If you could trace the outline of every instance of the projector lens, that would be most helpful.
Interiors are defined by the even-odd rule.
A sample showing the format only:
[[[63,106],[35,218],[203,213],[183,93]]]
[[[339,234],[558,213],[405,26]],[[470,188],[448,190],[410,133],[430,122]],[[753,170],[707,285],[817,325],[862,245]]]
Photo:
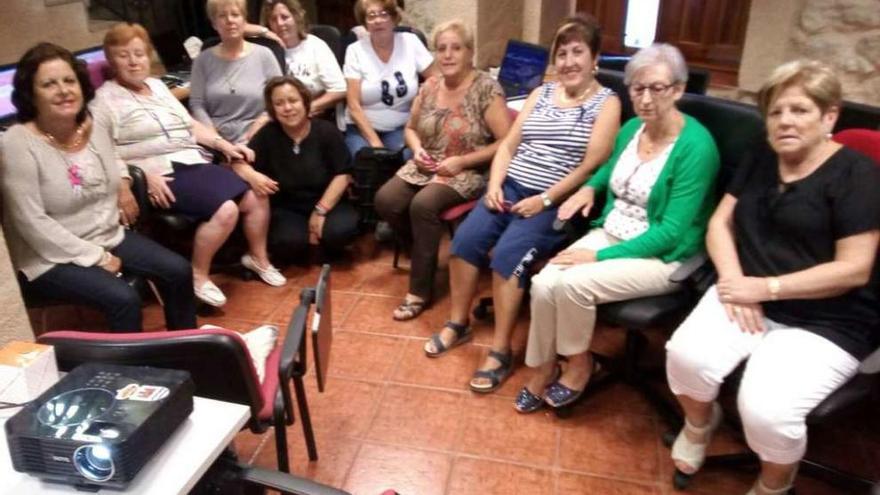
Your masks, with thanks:
[[[109,448],[102,444],[80,446],[73,454],[73,463],[79,473],[91,481],[102,482],[109,480],[114,474],[115,468]]]

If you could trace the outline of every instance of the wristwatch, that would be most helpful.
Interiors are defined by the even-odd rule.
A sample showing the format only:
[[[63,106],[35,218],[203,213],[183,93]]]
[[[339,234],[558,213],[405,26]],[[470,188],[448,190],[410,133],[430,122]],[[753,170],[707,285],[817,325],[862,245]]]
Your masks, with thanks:
[[[549,208],[554,205],[553,204],[552,200],[546,192],[542,192],[540,195],[543,205],[544,209]]]
[[[315,212],[318,216],[326,216],[328,212],[324,207],[319,204],[316,204],[314,208]]]
[[[777,277],[771,277],[767,279],[767,286],[771,301],[777,301],[781,290],[781,280]]]
[[[264,25],[260,31],[260,36],[264,37],[268,34],[269,30],[269,28],[265,26]]]

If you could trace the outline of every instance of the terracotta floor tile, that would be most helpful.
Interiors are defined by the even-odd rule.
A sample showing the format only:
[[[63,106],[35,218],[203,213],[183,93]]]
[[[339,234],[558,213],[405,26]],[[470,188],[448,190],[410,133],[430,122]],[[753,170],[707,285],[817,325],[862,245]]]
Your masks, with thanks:
[[[600,494],[605,495],[661,495],[663,491],[657,484],[642,484],[599,477],[579,475],[571,473],[560,473],[558,481],[558,495]]]
[[[465,401],[462,417],[464,424],[458,451],[479,456],[523,463],[538,466],[551,466],[555,464],[557,450],[558,434],[555,418],[542,412],[533,414],[521,414],[515,411],[512,400],[506,397],[480,396],[474,394]]]
[[[550,495],[554,493],[554,483],[553,474],[548,470],[522,466],[513,464],[461,456],[455,459],[450,477],[448,493],[458,495],[487,495],[491,494],[518,495]]]
[[[334,377],[329,377],[324,393],[319,393],[314,378],[306,376],[306,395],[313,426],[316,431],[323,433],[330,432],[337,437],[363,438],[367,432],[383,392],[383,385],[379,384]],[[291,435],[299,435],[301,430],[298,418],[299,414],[295,407],[298,422],[291,426]]]
[[[298,301],[298,291],[291,286],[277,287],[272,287],[258,281],[231,283],[217,283],[225,294],[228,302],[221,310],[224,315],[242,319],[262,321],[267,320],[275,312],[279,305],[287,304],[291,301]]]
[[[465,396],[464,392],[456,393],[407,386],[389,385],[386,389],[375,418],[366,437],[369,440],[429,449],[444,450],[451,450],[455,448],[462,425],[461,418],[462,403]]]
[[[365,278],[360,289],[364,294],[378,294],[392,296],[398,298],[402,298],[408,293],[409,277],[409,270],[395,269],[390,264],[386,267],[381,264],[374,264],[373,269]]]
[[[468,389],[468,383],[484,351],[482,347],[469,344],[459,346],[436,358],[428,358],[423,351],[426,340],[416,339],[411,339],[406,342],[399,365],[391,377],[392,381],[464,391]]]
[[[258,451],[267,433],[255,434],[246,429],[239,432],[234,439],[234,446],[240,462],[249,463],[251,459]],[[268,436],[273,436],[270,431]],[[270,439],[274,444],[274,439]]]
[[[329,372],[331,376],[345,377],[378,381],[387,379],[395,368],[405,341],[400,338],[343,331],[337,331],[334,336]]]
[[[639,415],[618,413],[612,414],[587,411],[561,421],[560,465],[563,469],[591,474],[641,480],[654,481],[658,480],[660,469],[659,459],[661,446],[660,433],[656,420],[650,417]]]
[[[409,495],[440,495],[446,493],[446,483],[452,462],[451,454],[429,452],[406,448],[365,443],[361,448],[351,468],[343,488],[355,495],[377,495],[388,489],[393,489],[402,494]]]
[[[317,461],[309,461],[305,445],[301,436],[296,434],[296,431],[290,431],[288,438],[288,449],[292,473],[297,476],[301,476],[335,487],[341,487],[361,445],[360,441],[317,432],[316,441],[319,456]],[[270,430],[271,438],[267,441],[255,460],[253,464],[268,469],[277,469],[276,448],[273,435]]]

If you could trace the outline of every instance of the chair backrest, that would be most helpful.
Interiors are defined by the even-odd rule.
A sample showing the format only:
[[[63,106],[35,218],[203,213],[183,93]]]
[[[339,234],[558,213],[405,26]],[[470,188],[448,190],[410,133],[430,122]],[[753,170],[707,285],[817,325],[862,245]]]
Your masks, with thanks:
[[[251,406],[252,417],[257,417],[263,405],[259,382],[243,340],[236,332],[220,329],[113,334],[69,331],[50,332],[39,336],[38,342],[54,346],[59,369],[65,372],[85,362],[95,362],[185,370],[189,371],[196,386],[196,395]]]
[[[833,139],[837,142],[862,153],[873,159],[878,166],[880,166],[880,131],[876,130],[862,129],[845,129],[834,134]]]
[[[721,168],[719,174],[718,187],[723,190],[747,153],[754,149],[754,145],[764,138],[765,132],[764,122],[759,111],[754,106],[710,96],[685,93],[677,105],[681,111],[697,119],[712,135],[720,152]]]
[[[272,52],[279,64],[282,74],[286,74],[287,72],[286,55],[285,50],[277,41],[259,36],[248,36],[246,41],[269,48]],[[207,39],[203,42],[202,51],[217,45],[221,42],[219,37],[212,37]]]
[[[602,68],[600,67],[596,75],[596,79],[599,83],[615,92],[621,101],[621,123],[626,122],[635,115],[632,102],[630,98],[628,90],[624,82],[624,73],[620,71]]]
[[[866,129],[880,130],[880,107],[847,101],[844,101],[841,106],[840,114],[835,126],[834,131],[835,132],[845,129],[851,129],[855,128]]]
[[[323,392],[326,385],[326,378],[329,365],[333,334],[332,318],[331,285],[331,267],[328,263],[322,267],[315,290],[315,308],[310,328],[316,375],[319,391]]]
[[[326,43],[334,54],[340,67],[344,64],[344,48],[342,40],[342,36],[338,28],[334,26],[323,24],[317,24],[309,26],[309,32],[319,38]]]

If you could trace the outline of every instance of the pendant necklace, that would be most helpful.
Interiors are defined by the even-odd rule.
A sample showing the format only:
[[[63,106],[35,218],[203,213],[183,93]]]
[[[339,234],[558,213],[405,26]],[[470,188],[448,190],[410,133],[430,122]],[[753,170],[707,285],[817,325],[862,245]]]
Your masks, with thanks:
[[[307,121],[301,136],[297,137],[291,136],[291,140],[293,141],[292,151],[295,155],[299,155],[301,149],[300,144],[308,135],[310,131],[310,121]]]

